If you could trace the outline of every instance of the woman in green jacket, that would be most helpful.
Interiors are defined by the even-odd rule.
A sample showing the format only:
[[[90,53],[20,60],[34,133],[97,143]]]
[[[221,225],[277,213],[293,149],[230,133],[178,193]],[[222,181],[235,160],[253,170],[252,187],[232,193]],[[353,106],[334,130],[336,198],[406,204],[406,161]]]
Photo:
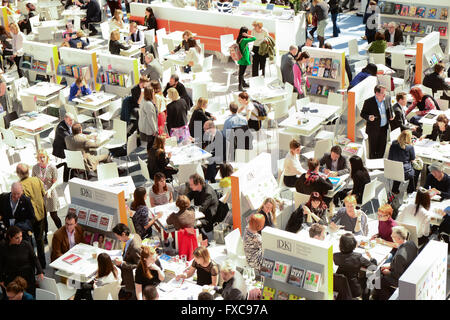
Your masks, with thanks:
[[[384,34],[380,32],[377,32],[375,36],[375,41],[373,41],[368,49],[368,52],[371,53],[385,53],[385,51],[387,47],[387,43],[386,43]]]
[[[250,57],[250,51],[248,47],[249,43],[257,39],[254,37],[250,37],[247,33],[249,28],[245,27],[241,27],[236,41],[239,46],[240,50],[242,54],[242,58],[237,62],[239,65],[239,91],[243,91],[243,87],[250,87],[244,80],[244,76],[247,66],[251,64]]]

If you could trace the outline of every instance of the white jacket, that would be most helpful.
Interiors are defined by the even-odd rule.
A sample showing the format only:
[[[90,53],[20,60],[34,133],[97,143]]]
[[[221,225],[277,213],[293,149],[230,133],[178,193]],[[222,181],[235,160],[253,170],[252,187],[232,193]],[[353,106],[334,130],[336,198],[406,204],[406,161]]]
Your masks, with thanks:
[[[23,49],[23,42],[25,38],[25,35],[21,32],[19,31],[17,35],[11,33],[12,39],[11,44],[12,42],[12,47],[13,53],[14,55],[21,56],[24,54]]]
[[[157,110],[153,103],[144,99],[143,100],[139,109],[139,119],[138,123],[139,131],[147,135],[153,135],[158,132],[157,119]]]
[[[415,204],[410,204],[404,208],[399,214],[396,220],[397,222],[406,224],[416,226],[417,236],[419,239],[423,236],[428,236],[430,232],[430,212],[421,206],[419,208],[417,214],[415,214],[416,206]]]

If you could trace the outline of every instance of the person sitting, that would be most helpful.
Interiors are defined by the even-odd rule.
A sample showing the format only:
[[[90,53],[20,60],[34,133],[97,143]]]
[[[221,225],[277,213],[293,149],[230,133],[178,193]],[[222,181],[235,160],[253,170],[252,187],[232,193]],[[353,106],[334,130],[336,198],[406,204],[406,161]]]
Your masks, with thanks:
[[[136,269],[135,282],[135,288],[137,300],[142,300],[142,291],[148,286],[156,286],[160,283],[165,280],[165,275],[162,269],[162,267],[157,254],[154,248],[149,246],[142,246],[141,255],[140,261]]]
[[[405,111],[407,107],[407,94],[404,92],[400,92],[396,94],[396,100],[397,102],[392,106],[393,116],[394,114],[394,119],[390,121],[390,125],[391,131],[392,131],[398,128],[402,131],[408,128],[409,127],[408,122],[406,118]]]
[[[155,286],[151,286],[149,285],[145,287],[142,292],[142,296],[143,300],[159,300],[159,295],[157,290]]]
[[[320,163],[322,167],[322,172],[330,177],[334,177],[341,176],[350,172],[348,165],[348,161],[346,157],[342,155],[342,150],[340,146],[336,145],[331,148],[331,153],[325,153],[323,157],[321,158]]]
[[[22,277],[18,276],[6,286],[5,291],[6,291],[6,295],[4,297],[5,300],[35,300],[35,298],[29,293],[25,291],[27,289],[28,285],[27,281]]]
[[[248,125],[247,119],[242,116],[243,115],[238,114],[238,106],[235,102],[231,102],[229,106],[229,109],[231,113],[224,122],[223,129],[223,134],[226,138],[228,141],[230,138],[230,136],[232,129],[241,127],[245,126],[249,126]]]
[[[393,227],[397,226],[397,222],[392,219],[393,209],[390,204],[384,204],[379,207],[377,214],[378,220],[379,221],[378,226],[378,233],[372,236],[370,240],[374,240],[378,238],[388,242],[394,242],[391,236]]]
[[[403,33],[401,29],[397,28],[397,24],[396,23],[392,21],[393,22],[389,22],[387,28],[384,33],[385,40],[387,41],[387,45],[388,47],[400,45],[403,41]]]
[[[136,22],[131,22],[129,25],[129,34],[126,39],[126,41],[130,44],[141,47],[145,47],[145,38],[144,33],[140,30],[138,29],[137,24]]]
[[[305,42],[303,45],[299,45],[298,48],[298,52],[302,52],[303,47],[316,47],[313,45],[314,39],[314,38],[310,36],[307,35]]]
[[[250,216],[247,226],[244,232],[244,237],[243,242],[246,259],[248,265],[258,271],[260,270],[263,258],[262,245],[262,237],[260,231],[264,228],[265,220],[266,222],[264,215],[257,213]]]
[[[310,226],[314,222],[325,225],[329,224],[328,223],[327,210],[327,206],[318,192],[312,192],[307,203],[298,207],[291,215],[286,226],[286,231],[297,233],[302,227],[303,222]],[[304,219],[306,214],[306,220]]]
[[[109,26],[110,30],[114,31],[115,30],[125,29],[126,26],[123,19],[123,14],[122,10],[118,9],[116,9],[112,18],[110,21]]]
[[[377,32],[375,35],[375,41],[372,42],[369,47],[368,50],[369,53],[379,53],[377,54],[385,53],[385,51],[387,47],[387,43],[386,43],[384,34],[380,32]]]
[[[193,105],[193,103],[191,98],[187,92],[185,87],[180,81],[179,83],[179,78],[177,74],[172,74],[163,92],[164,97],[168,97],[168,90],[171,88],[175,88],[178,93],[179,97],[181,97],[186,103],[189,110]]]
[[[154,185],[150,188],[149,193],[150,203],[151,207],[153,207],[166,204],[173,201],[173,193],[174,191],[172,185],[166,183],[166,177],[162,172],[157,172],[154,176]]]
[[[167,106],[167,114],[166,125],[170,136],[174,136],[177,138],[177,142],[179,143],[185,140],[189,139],[190,135],[189,130],[187,115],[189,110],[189,106],[184,99],[180,98],[178,91],[174,88],[170,88],[168,91],[168,97],[171,101]]]
[[[370,261],[363,257],[361,253],[354,252],[357,245],[357,242],[353,234],[347,233],[340,237],[339,246],[340,252],[333,253],[333,260],[335,265],[338,266],[336,273],[344,275],[347,279],[353,298],[361,296],[363,290],[366,286],[367,278],[359,276],[361,267],[367,268],[371,266],[377,267],[377,261],[372,258],[368,250],[366,250],[366,255],[369,257]]]
[[[82,30],[78,30],[75,37],[73,37],[68,41],[71,48],[84,49],[90,44],[89,38],[88,38]],[[85,41],[81,38],[86,37],[86,41]]]
[[[450,199],[450,178],[444,171],[443,166],[440,162],[436,162],[429,166],[430,173],[427,176],[426,181],[424,187],[426,189],[430,189],[431,194],[433,197],[436,193],[439,196],[444,199]]]
[[[189,129],[191,137],[194,137],[195,141],[201,144],[203,141],[204,133],[203,126],[206,121],[211,120],[217,119],[205,110],[208,106],[208,99],[200,97],[197,101],[197,103],[194,109],[189,122]]]
[[[293,87],[294,85],[294,76],[293,67],[296,62],[296,57],[298,53],[298,47],[292,44],[289,48],[289,52],[288,52],[282,56],[280,68],[282,76],[282,82],[285,83],[290,83]]]
[[[186,53],[185,59],[188,63],[188,67],[185,68],[185,72],[188,73],[191,71],[196,72],[202,72],[203,70],[203,62],[204,58],[202,53],[201,48],[197,43],[197,42],[194,38],[190,38],[189,40],[188,38],[188,44],[190,48]]]
[[[69,22],[66,25],[66,29],[63,33],[62,35],[64,42],[68,42],[74,37],[76,37],[76,32],[73,27],[73,24]]]
[[[345,198],[347,195],[351,194],[356,195],[357,203],[361,205],[363,193],[365,188],[365,185],[371,181],[370,176],[368,170],[364,166],[362,159],[358,155],[353,155],[350,159],[350,166],[351,170],[350,172],[350,176],[353,182],[353,189],[346,188],[335,195],[334,200],[334,205],[339,205],[339,201]]]
[[[437,97],[446,100],[450,100],[450,96],[446,94],[446,90],[450,90],[450,85],[446,82],[444,74],[445,72],[445,68],[444,64],[440,63],[438,63],[433,67],[434,72],[431,73],[426,75],[425,76],[423,80],[423,85],[427,87],[432,89],[433,95],[437,94],[438,89],[444,91],[442,97]]]
[[[171,213],[167,220],[166,220],[168,225],[173,225],[177,231],[181,229],[188,228],[195,228],[195,213],[191,207],[191,203],[188,197],[184,195],[179,195],[176,201],[176,205],[180,211]]]
[[[353,79],[350,83],[348,90],[352,89],[355,86],[361,82],[365,79],[370,76],[377,76],[377,68],[376,64],[370,63],[368,63],[367,66],[362,69]]]
[[[144,26],[148,29],[146,30],[150,30],[154,29],[155,31],[158,29],[157,26],[157,21],[153,11],[151,7],[147,7],[145,11],[144,24]]]
[[[381,276],[380,283],[381,289],[376,289],[373,298],[377,300],[388,300],[398,286],[398,282],[403,273],[405,272],[417,256],[418,250],[413,241],[407,241],[408,235],[408,231],[402,226],[396,226],[392,228],[392,234],[391,236],[394,242],[398,245],[398,249],[392,259],[391,263],[381,267]]]
[[[435,141],[446,142],[450,142],[450,129],[449,120],[445,114],[440,114],[437,118],[432,130],[431,134],[430,134],[424,137],[426,138]]]
[[[262,121],[258,120],[256,107],[254,105],[253,101],[251,101],[250,97],[247,92],[241,92],[238,96],[239,109],[238,110],[239,113],[243,113],[246,117],[248,123],[248,127],[258,132],[261,127],[261,122]]]
[[[109,52],[114,55],[120,55],[120,51],[122,50],[126,50],[130,49],[130,46],[127,46],[123,44],[122,43],[120,40],[120,34],[119,30],[115,29],[117,30],[113,30],[110,35],[109,46]]]
[[[26,6],[27,14],[24,14],[24,19],[18,21],[17,24],[19,25],[20,31],[28,35],[29,34],[32,32],[32,28],[30,20],[35,14],[36,7],[31,3],[27,3]]]
[[[205,291],[203,291],[199,293],[198,296],[197,300],[201,301],[203,300],[207,301],[208,300],[215,300],[213,295],[209,292]]]
[[[299,157],[301,150],[301,145],[297,140],[293,139],[289,144],[290,150],[287,154],[284,160],[284,175],[283,182],[288,188],[294,187],[299,176],[305,173],[305,171],[300,162]]]
[[[193,38],[193,34],[188,30],[185,30],[182,35],[183,40],[182,40],[181,44],[180,44],[174,48],[175,49],[171,51],[171,54],[173,54],[177,52],[181,49],[185,50],[183,51],[187,51],[190,49],[188,40],[191,38]]]
[[[66,136],[65,141],[67,146],[67,150],[74,151],[81,151],[83,155],[84,160],[86,169],[89,175],[96,171],[99,163],[103,163],[112,162],[111,156],[108,154],[98,155],[94,155],[90,153],[90,148],[94,149],[99,147],[99,144],[94,140],[90,140],[87,136],[82,133],[82,127],[80,123],[75,123],[72,127],[73,136]]]
[[[101,11],[99,4],[96,0],[84,0],[84,4],[81,3],[77,0],[75,0],[76,5],[81,6],[81,9],[86,9],[86,17],[81,19],[82,24],[85,28],[89,28],[90,32],[91,30],[90,36],[95,36],[98,32],[93,23],[97,23],[101,21],[102,14]]]
[[[83,242],[83,228],[77,224],[78,216],[72,212],[68,212],[65,218],[65,225],[60,228],[55,232],[53,237],[51,249],[51,253],[50,257],[52,262],[54,261],[67,252],[76,245]]]
[[[154,58],[153,54],[147,52],[144,56],[144,70],[141,71],[141,75],[143,75],[147,76],[150,80],[154,80],[161,81],[163,72],[161,63],[156,59]]]
[[[403,163],[404,175],[405,180],[409,180],[409,182],[407,190],[408,194],[414,192],[416,184],[414,180],[415,176],[415,173],[412,165],[412,161],[416,159],[415,154],[414,147],[412,144],[412,132],[409,130],[403,130],[396,140],[393,141],[390,147],[388,157],[389,160],[397,161]],[[393,182],[392,192],[398,195],[399,191],[400,182],[398,181]]]
[[[52,155],[56,157],[61,159],[65,159],[64,149],[66,149],[65,138],[66,136],[70,136],[72,133],[72,128],[74,116],[70,113],[66,112],[63,119],[56,127],[55,131],[55,135],[52,147],[53,147]]]
[[[218,201],[217,195],[214,189],[208,184],[207,185],[205,181],[199,174],[195,173],[189,177],[187,197],[188,197],[190,201],[194,200],[195,205],[199,207],[199,211],[205,215],[205,218],[199,220],[202,224],[202,230],[207,234],[212,232],[216,214],[218,206]]]
[[[313,192],[319,192],[323,196],[325,196],[329,190],[333,188],[332,182],[328,178],[324,178],[319,175],[320,164],[318,160],[311,157],[308,161],[308,169],[307,173],[302,174],[297,180],[295,186],[297,192],[310,195]]]
[[[172,153],[170,152],[166,154],[165,149],[165,143],[166,139],[162,136],[156,136],[154,140],[153,146],[149,149],[147,149],[148,156],[147,165],[149,173],[151,179],[154,179],[157,172],[161,172],[165,175],[167,179],[171,181],[173,179],[173,175],[177,173],[179,169],[176,169],[168,165],[169,164]]]
[[[427,238],[430,234],[430,221],[432,217],[432,213],[430,210],[431,200],[430,195],[425,188],[418,188],[415,199],[415,203],[407,205],[404,209],[400,211],[396,219],[396,222],[399,223],[411,225],[416,227],[417,236],[419,245],[423,244],[427,242]]]
[[[321,241],[325,240],[326,234],[326,230],[325,226],[317,223],[313,223],[315,224],[312,224],[309,230],[309,237],[314,239],[321,240]]]
[[[123,243],[124,247],[121,259],[115,257],[114,264],[121,269],[122,278],[122,282],[125,286],[125,290],[131,292],[135,297],[135,286],[133,272],[136,268],[140,261],[141,257],[141,244],[142,242],[140,236],[137,234],[131,234],[130,229],[124,223],[118,223],[112,230],[115,236],[119,241]]]
[[[247,300],[247,286],[245,280],[239,271],[237,271],[234,263],[230,259],[226,259],[221,265],[220,272],[221,277],[223,281],[222,287],[218,291],[219,294],[221,294],[224,300]]]
[[[134,210],[135,212],[132,217],[132,220],[137,234],[143,239],[152,236],[152,231],[151,227],[156,221],[156,220],[162,217],[162,212],[157,213],[157,215],[151,219],[149,217],[149,210],[145,202],[147,195],[146,189],[143,187],[137,187],[134,192],[134,199],[130,206],[131,210]]]
[[[79,98],[77,97],[88,95],[92,93],[91,89],[87,85],[86,87],[86,82],[83,77],[78,77],[75,81],[70,87],[70,91],[68,99],[68,101],[72,101],[75,98]]]
[[[176,276],[176,280],[185,279],[190,278],[197,271],[197,279],[196,283],[201,286],[205,285],[216,286],[218,285],[219,275],[219,270],[217,265],[210,257],[208,249],[204,247],[198,247],[193,251],[194,260],[189,268],[182,273]]]
[[[264,227],[268,226],[270,227],[274,227],[276,223],[276,203],[274,199],[272,198],[266,198],[263,202],[259,209],[258,208],[257,213],[261,214],[265,217]]]
[[[356,208],[357,203],[355,195],[349,195],[344,199],[344,203],[345,207],[338,210],[338,212],[331,218],[330,227],[332,231],[336,231],[340,228],[353,233],[356,235],[368,236],[368,223],[366,214],[362,211]]]
[[[430,111],[439,108],[437,103],[432,96],[424,94],[421,89],[422,88],[417,87],[413,87],[410,91],[414,101],[407,109],[405,115],[407,116],[413,109],[417,107],[418,109],[415,116],[412,117],[409,121],[413,124],[420,126],[421,125],[419,121],[422,117],[429,113]]]

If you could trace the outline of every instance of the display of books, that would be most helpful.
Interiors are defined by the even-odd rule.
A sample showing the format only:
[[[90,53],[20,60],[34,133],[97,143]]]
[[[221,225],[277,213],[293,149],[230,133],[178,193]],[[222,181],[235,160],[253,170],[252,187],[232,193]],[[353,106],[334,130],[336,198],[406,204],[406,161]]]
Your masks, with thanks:
[[[320,286],[321,274],[310,270],[309,269],[306,273],[304,282],[303,287],[303,288],[314,292],[318,292],[319,286]]]
[[[443,26],[442,26],[438,28],[438,30],[440,34],[440,36],[446,36],[447,34],[447,27]]]
[[[99,82],[106,84],[124,87],[128,87],[132,86],[132,77],[128,74],[121,73],[113,71],[108,70],[108,71],[99,72]]]
[[[278,291],[277,298],[277,300],[289,300],[289,293],[282,291]]]
[[[293,266],[292,267],[289,275],[288,282],[289,284],[294,285],[301,288],[302,286],[303,288],[303,283],[305,274],[305,270],[304,269]]]
[[[262,262],[260,271],[261,275],[268,278],[272,278],[273,270],[276,262],[270,259],[264,258]]]
[[[267,286],[266,285],[263,289],[262,298],[262,300],[274,300],[276,291],[274,288],[271,288]]]
[[[425,18],[426,8],[424,7],[418,7],[416,11],[416,17],[423,18]]]
[[[394,13],[396,15],[400,15],[402,7],[402,4],[395,4],[395,8]]]
[[[102,214],[100,217],[98,225],[98,228],[103,230],[106,231],[110,231],[112,227],[113,219],[112,215],[106,214]]]
[[[273,272],[272,278],[275,280],[283,282],[286,282],[289,275],[290,267],[290,265],[276,260],[275,265]]]
[[[417,33],[419,30],[420,23],[416,22],[414,22],[413,24],[412,22],[411,28],[411,32]]]
[[[33,59],[32,65],[32,69],[39,72],[45,72],[47,71],[47,67],[48,63],[44,61],[34,60]]]
[[[100,214],[93,210],[90,210],[89,213],[88,223],[87,224],[92,227],[97,228],[98,228],[99,221],[100,217]]]
[[[409,6],[405,5],[403,5],[401,9],[400,15],[403,16],[407,16],[409,12]]]
[[[428,15],[427,19],[428,18],[431,19],[435,19],[436,17],[437,12],[437,8],[429,8]]]
[[[73,204],[70,204],[68,207],[68,209],[67,213],[79,214],[78,213],[78,206]]]

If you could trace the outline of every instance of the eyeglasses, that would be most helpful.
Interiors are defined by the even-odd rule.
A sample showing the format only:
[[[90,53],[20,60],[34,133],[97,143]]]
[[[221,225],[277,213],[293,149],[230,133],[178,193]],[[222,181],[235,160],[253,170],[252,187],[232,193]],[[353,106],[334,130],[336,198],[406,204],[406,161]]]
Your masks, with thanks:
[[[383,217],[387,217],[390,216],[385,214],[379,213],[377,213],[377,216],[383,218]]]

